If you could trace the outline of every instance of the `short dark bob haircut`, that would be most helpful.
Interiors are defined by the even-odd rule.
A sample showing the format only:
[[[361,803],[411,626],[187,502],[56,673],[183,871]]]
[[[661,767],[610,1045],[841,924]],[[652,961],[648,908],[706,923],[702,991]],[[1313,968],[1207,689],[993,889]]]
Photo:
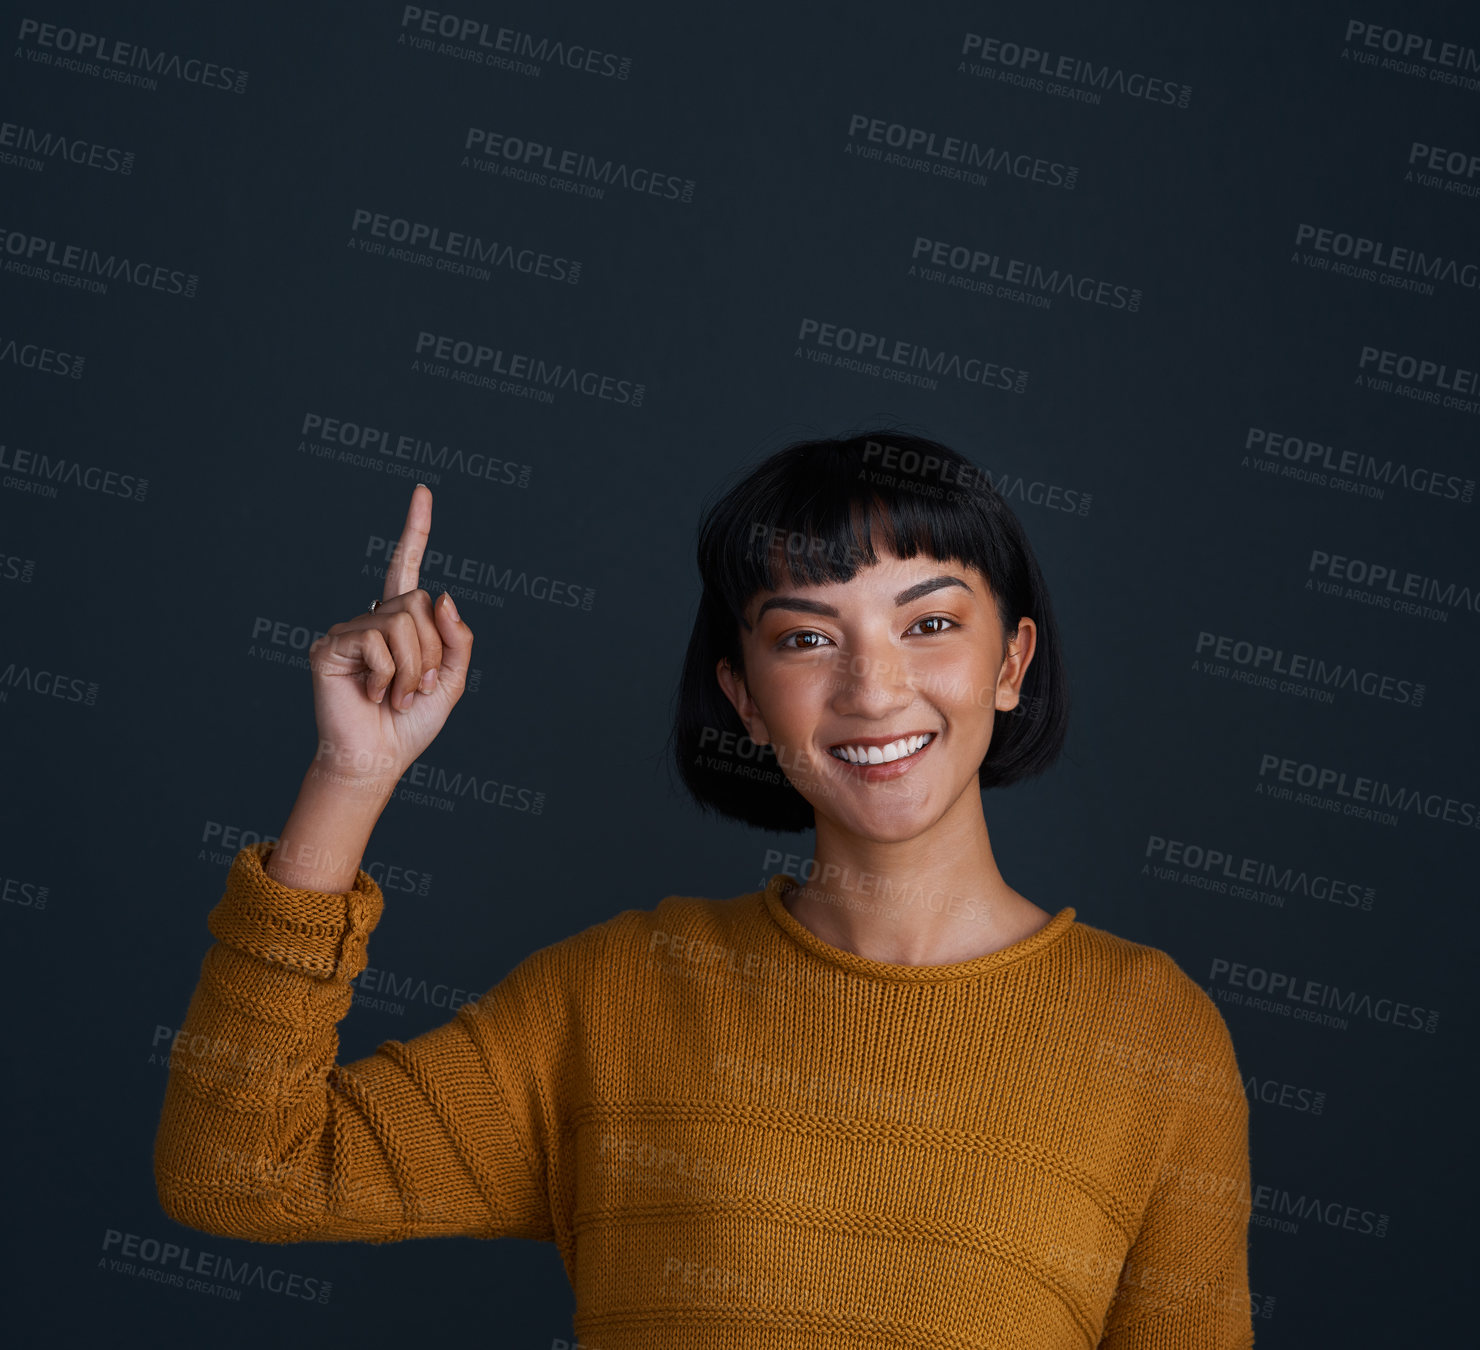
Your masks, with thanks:
[[[759,592],[795,585],[847,583],[861,567],[879,562],[873,536],[904,560],[922,554],[975,567],[989,579],[1004,635],[1010,636],[1025,615],[1037,624],[1037,643],[1014,710],[997,714],[991,744],[980,769],[980,788],[1002,787],[1045,771],[1059,757],[1067,730],[1069,698],[1061,648],[1044,579],[1020,522],[981,469],[950,447],[922,436],[881,429],[833,438],[793,441],[744,474],[707,512],[698,530],[697,561],[703,588],[677,692],[670,746],[682,783],[702,808],[768,831],[795,832],[815,828],[815,809],[789,782],[775,760],[774,746],[756,746],[717,680],[716,665],[722,657],[743,677],[742,630],[747,603]]]

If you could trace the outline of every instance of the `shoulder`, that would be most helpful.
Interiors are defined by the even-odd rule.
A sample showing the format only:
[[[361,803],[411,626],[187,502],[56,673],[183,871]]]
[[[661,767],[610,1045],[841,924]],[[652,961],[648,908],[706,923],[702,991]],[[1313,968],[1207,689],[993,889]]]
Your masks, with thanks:
[[[1160,1013],[1162,1020],[1181,1022],[1190,1017],[1202,1022],[1223,1020],[1212,998],[1170,953],[1158,947],[1128,939],[1098,927],[1076,920],[1069,933],[1075,961],[1081,963],[1081,972],[1117,1004],[1138,1008],[1150,1017]]]
[[[1131,940],[1092,925],[1076,922],[1070,932],[1074,939],[1070,946],[1077,969],[1093,992],[1098,1028],[1096,1054],[1105,1063],[1153,1080],[1166,1090],[1176,1086],[1243,1096],[1232,1037],[1216,1002],[1171,954],[1160,948]]]
[[[650,909],[628,908],[528,955],[515,970],[545,971],[565,982],[587,971],[603,972],[605,981],[620,979],[621,969],[634,969],[629,963],[653,956],[690,960],[719,959],[722,953],[744,939],[741,928],[754,909],[759,895],[751,891],[722,900],[674,894],[664,896]]]

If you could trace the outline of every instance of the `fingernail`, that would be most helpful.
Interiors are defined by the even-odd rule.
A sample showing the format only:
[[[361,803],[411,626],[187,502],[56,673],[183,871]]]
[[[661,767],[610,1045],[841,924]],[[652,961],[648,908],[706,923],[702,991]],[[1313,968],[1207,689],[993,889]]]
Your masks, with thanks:
[[[438,673],[436,668],[431,668],[424,675],[420,683],[420,688],[423,693],[430,693],[436,684]]]
[[[451,619],[455,622],[459,622],[459,615],[450,593],[444,593],[445,597],[445,608]]]

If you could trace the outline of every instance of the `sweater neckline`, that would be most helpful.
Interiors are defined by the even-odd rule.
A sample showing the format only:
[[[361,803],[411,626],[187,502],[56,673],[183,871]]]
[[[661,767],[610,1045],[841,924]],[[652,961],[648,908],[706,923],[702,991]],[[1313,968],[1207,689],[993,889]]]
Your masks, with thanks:
[[[800,885],[796,878],[786,873],[772,874],[761,893],[763,906],[785,935],[810,954],[849,973],[876,979],[915,984],[943,983],[991,974],[1026,958],[1038,955],[1061,939],[1075,921],[1076,911],[1071,905],[1060,908],[1044,926],[1028,936],[998,950],[961,962],[927,965],[912,965],[877,961],[831,945],[802,924],[784,905],[781,896]]]

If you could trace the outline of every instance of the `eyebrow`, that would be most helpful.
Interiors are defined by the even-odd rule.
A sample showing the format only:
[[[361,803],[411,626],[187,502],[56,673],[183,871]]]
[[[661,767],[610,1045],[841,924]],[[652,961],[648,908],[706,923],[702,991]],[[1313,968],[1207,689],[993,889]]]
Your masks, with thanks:
[[[780,595],[769,598],[761,605],[756,617],[756,623],[772,608],[837,618],[841,612],[834,606],[823,602],[790,595]],[[895,607],[901,607],[937,590],[951,586],[958,586],[973,594],[972,588],[963,580],[954,576],[943,575],[921,581],[898,593],[894,598]]]

